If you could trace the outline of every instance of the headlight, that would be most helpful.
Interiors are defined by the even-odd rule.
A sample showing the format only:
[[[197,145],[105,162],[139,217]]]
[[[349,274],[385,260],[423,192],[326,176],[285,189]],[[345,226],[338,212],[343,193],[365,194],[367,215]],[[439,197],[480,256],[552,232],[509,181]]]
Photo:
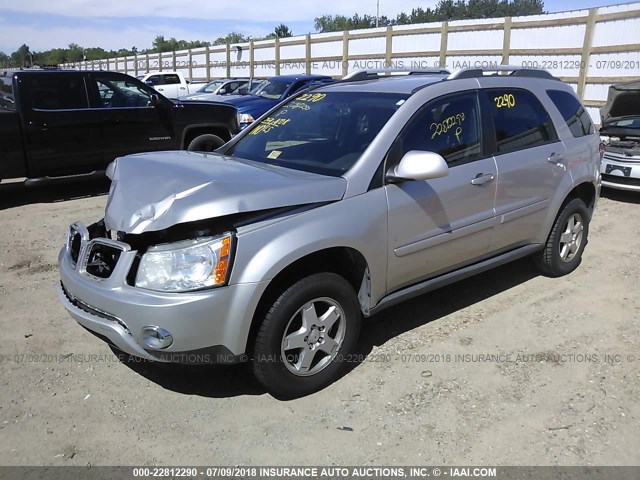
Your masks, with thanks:
[[[238,123],[242,125],[243,124],[249,124],[254,122],[255,121],[253,117],[249,114],[243,113],[245,114],[238,114]]]
[[[142,257],[135,280],[136,287],[165,292],[183,292],[226,284],[230,267],[230,255],[233,236],[228,233],[219,237],[210,237],[151,247]]]

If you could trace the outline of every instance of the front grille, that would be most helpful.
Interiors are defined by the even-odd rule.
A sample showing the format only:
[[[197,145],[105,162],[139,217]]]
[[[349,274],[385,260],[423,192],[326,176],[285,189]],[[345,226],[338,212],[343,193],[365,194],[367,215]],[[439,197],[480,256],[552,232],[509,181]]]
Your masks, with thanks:
[[[74,231],[70,234],[69,245],[69,252],[72,260],[74,264],[77,264],[80,252],[82,240],[80,232]]]
[[[636,178],[619,176],[614,175],[602,174],[602,180],[608,182],[623,185],[635,186],[640,187],[640,178]]]
[[[92,243],[86,258],[85,270],[88,274],[101,279],[106,279],[110,277],[116,266],[122,250],[113,246],[101,243]]]
[[[614,155],[608,155],[605,151],[604,159],[607,160],[616,162],[621,163],[628,163],[635,164],[640,163],[640,157],[636,156],[624,155],[612,156]]]

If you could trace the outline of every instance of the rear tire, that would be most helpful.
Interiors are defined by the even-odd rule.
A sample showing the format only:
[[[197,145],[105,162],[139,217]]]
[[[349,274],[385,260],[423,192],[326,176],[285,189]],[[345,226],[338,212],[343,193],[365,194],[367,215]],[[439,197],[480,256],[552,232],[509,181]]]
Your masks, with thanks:
[[[352,286],[341,276],[331,273],[317,273],[298,281],[284,291],[272,305],[258,330],[254,345],[252,362],[254,373],[258,381],[274,396],[282,398],[294,398],[310,394],[325,387],[340,377],[348,366],[349,356],[355,351],[360,329],[361,313],[357,297]]]
[[[216,135],[212,134],[204,134],[196,137],[190,142],[187,148],[188,151],[205,152],[212,152],[226,143],[223,139]]]
[[[582,255],[587,243],[589,227],[589,212],[584,202],[580,199],[572,199],[562,209],[556,220],[543,250],[534,257],[535,264],[543,274],[554,277],[562,276],[572,272],[581,264]]]

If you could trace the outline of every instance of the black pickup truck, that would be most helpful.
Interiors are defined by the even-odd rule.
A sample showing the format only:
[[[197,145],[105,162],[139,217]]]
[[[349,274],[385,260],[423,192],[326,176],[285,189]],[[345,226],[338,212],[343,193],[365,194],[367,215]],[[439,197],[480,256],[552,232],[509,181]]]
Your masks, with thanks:
[[[220,103],[169,100],[135,78],[117,72],[34,69],[0,72],[0,180],[25,177],[32,183],[51,178],[101,173],[118,156],[140,152],[177,149],[210,150],[229,140],[238,130],[237,110],[234,106]]]

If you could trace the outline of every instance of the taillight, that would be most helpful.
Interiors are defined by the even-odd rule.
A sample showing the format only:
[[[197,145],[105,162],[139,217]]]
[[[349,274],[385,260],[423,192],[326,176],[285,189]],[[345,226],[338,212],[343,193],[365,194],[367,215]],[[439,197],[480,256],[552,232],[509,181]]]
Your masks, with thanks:
[[[600,142],[599,146],[599,150],[600,160],[602,161],[604,156],[605,150],[605,146],[604,142]]]

